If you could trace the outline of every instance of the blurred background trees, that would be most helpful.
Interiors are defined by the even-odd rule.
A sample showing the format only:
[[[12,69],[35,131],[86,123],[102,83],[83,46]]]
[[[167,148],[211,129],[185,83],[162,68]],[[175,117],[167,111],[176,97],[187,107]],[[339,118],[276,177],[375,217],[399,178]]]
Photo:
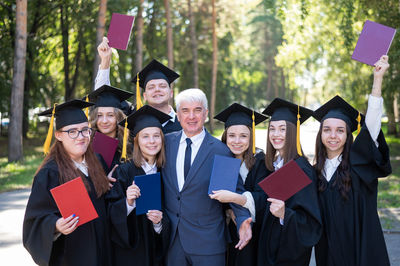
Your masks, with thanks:
[[[400,27],[400,1],[394,0],[235,0],[134,0],[130,1],[122,0],[107,1],[103,0],[33,0],[28,2],[26,62],[22,102],[20,109],[23,118],[21,135],[25,138],[38,131],[38,118],[31,113],[35,107],[50,107],[54,103],[85,95],[93,89],[94,74],[97,70],[96,47],[102,36],[106,34],[112,13],[117,12],[136,16],[135,23],[127,51],[115,51],[112,59],[111,84],[122,89],[135,91],[130,79],[153,57],[174,68],[181,76],[174,86],[175,94],[186,88],[198,87],[205,91],[211,105],[210,109],[216,113],[234,101],[261,110],[275,97],[281,97],[314,108],[338,93],[362,111],[366,110],[366,100],[372,84],[372,68],[350,59],[365,20],[369,19],[396,28]],[[17,74],[13,69],[15,62],[17,8],[16,1],[3,0],[0,5],[0,131],[4,134],[2,128],[10,117],[13,76]],[[384,100],[390,134],[398,134],[399,89],[400,85],[400,37],[397,33],[389,53],[391,68],[384,81]],[[21,159],[19,155],[11,160]]]

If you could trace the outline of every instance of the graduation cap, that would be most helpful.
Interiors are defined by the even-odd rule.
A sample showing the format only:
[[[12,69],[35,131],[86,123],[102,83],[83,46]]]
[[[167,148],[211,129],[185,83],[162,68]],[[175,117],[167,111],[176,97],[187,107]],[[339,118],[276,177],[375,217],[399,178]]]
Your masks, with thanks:
[[[104,85],[92,92],[88,95],[88,100],[94,103],[95,103],[95,107],[112,107],[117,108],[122,110],[124,106],[123,107],[123,102],[133,96],[133,93],[126,91],[107,85]]]
[[[255,126],[265,120],[267,117],[244,106],[237,103],[234,103],[228,107],[215,116],[213,118],[225,123],[225,129],[231,126],[236,125],[244,125],[252,128],[253,141],[252,145],[253,149],[253,155],[255,152]]]
[[[330,118],[335,118],[343,120],[349,127],[352,133],[357,129],[357,134],[359,133],[361,125],[364,121],[365,117],[358,111],[345,101],[344,99],[337,95],[323,105],[314,112],[314,118],[322,123],[325,119]]]
[[[121,156],[122,159],[126,159],[126,144],[128,135],[127,132],[127,128],[129,128],[134,136],[140,131],[145,128],[150,127],[155,127],[162,128],[162,124],[172,118],[168,115],[148,105],[145,105],[127,117],[119,123],[122,126],[124,126],[124,133],[123,148]]]
[[[136,94],[137,110],[143,105],[140,98],[140,91],[139,86],[144,89],[145,89],[147,82],[154,79],[163,79],[167,81],[169,85],[179,77],[179,75],[171,69],[157,61],[158,60],[153,59],[150,63],[143,68],[137,75],[137,76],[132,79],[132,82],[135,83],[136,81]]]
[[[300,156],[302,156],[301,148],[300,143],[300,125],[305,121],[311,116],[313,115],[313,111],[309,109],[295,104],[280,98],[275,98],[267,107],[262,113],[267,115],[271,117],[270,121],[275,121],[284,120],[296,124],[297,131],[296,138],[297,151]]]
[[[53,131],[54,117],[56,120],[56,131],[64,127],[72,124],[76,124],[86,122],[88,122],[87,116],[85,114],[81,109],[94,105],[94,103],[84,101],[76,99],[74,99],[58,105],[54,104],[53,108],[48,109],[38,114],[40,116],[51,116],[51,119],[49,128],[45,143],[44,144],[44,153],[46,154],[48,153],[52,137]]]

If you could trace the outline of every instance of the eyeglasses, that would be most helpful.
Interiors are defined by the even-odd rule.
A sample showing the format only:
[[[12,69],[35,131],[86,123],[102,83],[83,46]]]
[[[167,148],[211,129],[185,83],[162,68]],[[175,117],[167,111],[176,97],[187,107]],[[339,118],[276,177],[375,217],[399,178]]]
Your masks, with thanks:
[[[67,132],[70,138],[72,139],[76,139],[79,135],[81,133],[83,137],[90,137],[91,133],[92,133],[92,129],[90,128],[83,128],[82,130],[74,129],[75,128],[67,130],[60,132]]]

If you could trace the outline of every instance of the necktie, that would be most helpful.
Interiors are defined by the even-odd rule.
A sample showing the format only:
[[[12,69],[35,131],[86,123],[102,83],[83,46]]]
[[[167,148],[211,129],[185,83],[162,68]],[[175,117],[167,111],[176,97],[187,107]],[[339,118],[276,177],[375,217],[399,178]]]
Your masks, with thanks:
[[[185,152],[184,167],[184,177],[185,181],[188,174],[191,164],[191,155],[192,151],[191,146],[192,142],[190,138],[186,138],[186,142],[187,144]]]

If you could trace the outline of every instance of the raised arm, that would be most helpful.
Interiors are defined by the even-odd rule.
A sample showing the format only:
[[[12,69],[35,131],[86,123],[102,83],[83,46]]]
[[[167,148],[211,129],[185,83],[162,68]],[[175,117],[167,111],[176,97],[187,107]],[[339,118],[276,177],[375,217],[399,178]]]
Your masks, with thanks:
[[[95,81],[95,90],[102,86],[103,85],[110,85],[110,65],[112,53],[112,51],[108,44],[109,41],[108,41],[107,37],[103,37],[103,40],[99,45],[97,49],[99,55],[101,60],[97,74]]]

